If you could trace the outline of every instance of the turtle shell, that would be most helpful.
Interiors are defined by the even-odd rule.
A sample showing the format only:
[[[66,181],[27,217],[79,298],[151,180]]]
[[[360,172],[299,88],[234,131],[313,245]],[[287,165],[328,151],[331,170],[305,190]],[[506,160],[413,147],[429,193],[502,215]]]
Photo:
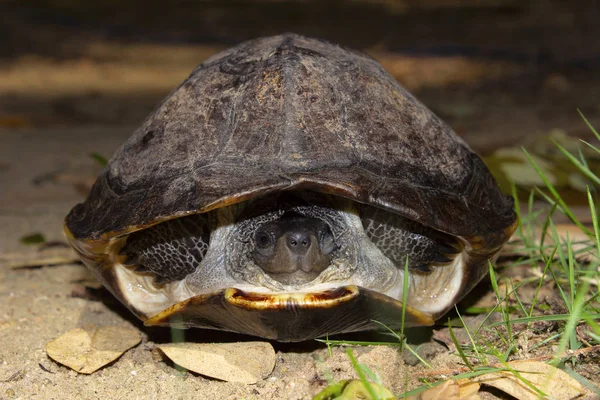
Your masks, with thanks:
[[[208,211],[283,190],[307,190],[332,194],[393,212],[436,230],[461,238],[466,244],[470,266],[464,269],[464,283],[455,300],[463,296],[485,275],[488,260],[493,257],[514,231],[516,220],[512,200],[501,192],[481,159],[441,120],[403,88],[371,57],[324,41],[290,34],[248,41],[214,56],[202,64],[167,98],[117,151],[93,187],[86,201],[74,207],[65,220],[67,235],[86,263],[91,266],[119,298],[121,294],[112,285],[110,261],[115,243],[128,234],[170,219]],[[446,309],[419,320],[429,324]],[[309,301],[307,310],[319,307]],[[223,303],[226,295],[221,291],[218,296]],[[153,317],[136,312],[143,319]]]

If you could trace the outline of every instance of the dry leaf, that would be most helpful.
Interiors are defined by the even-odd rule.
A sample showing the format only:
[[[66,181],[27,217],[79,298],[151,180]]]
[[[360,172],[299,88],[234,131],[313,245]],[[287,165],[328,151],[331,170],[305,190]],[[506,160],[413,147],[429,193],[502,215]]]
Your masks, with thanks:
[[[560,243],[566,243],[568,238],[572,246],[573,252],[579,252],[592,244],[590,237],[581,230],[580,228],[573,224],[557,224],[555,226],[558,237]],[[577,254],[577,259],[593,259],[593,251],[590,252]],[[552,232],[548,232],[546,239],[546,243],[550,244],[554,244],[554,240]]]
[[[13,129],[18,128],[23,128],[31,126],[31,121],[24,116],[20,115],[8,115],[0,115],[0,128],[9,128]]]
[[[519,374],[521,378],[511,371],[506,371],[490,373],[473,378],[476,382],[494,387],[520,400],[535,400],[540,397],[537,392],[525,383],[524,380],[528,382],[551,398],[566,400],[573,399],[583,394],[584,390],[583,386],[565,372],[543,362],[531,361],[517,361],[508,363],[508,366]]]
[[[183,343],[165,344],[157,346],[167,357],[180,366],[202,375],[226,381],[252,384],[266,378],[272,371],[275,365],[276,356],[272,345],[266,342],[241,342],[235,343],[205,344],[201,343]]]
[[[522,149],[515,147],[502,148],[497,149],[490,158],[495,158],[499,167],[506,177],[518,186],[543,186],[544,182],[529,161]],[[533,159],[549,181],[556,186],[557,178],[555,177],[552,169],[553,165],[548,161],[534,154],[529,155]]]
[[[52,359],[80,373],[90,374],[121,356],[125,351],[139,343],[141,339],[139,332],[133,328],[112,326],[101,327],[92,326],[71,330],[46,345],[46,352]]]
[[[423,392],[413,396],[408,397],[409,400],[479,400],[480,398],[478,394],[479,388],[479,384],[475,382],[466,379],[462,379],[458,381],[452,380],[448,380],[439,385],[428,389]]]
[[[459,396],[460,390],[458,384],[454,381],[448,380],[443,383],[439,385],[429,389],[420,394],[416,399],[421,400],[459,400]]]
[[[6,267],[15,269],[20,268],[25,268],[73,263],[81,261],[80,259],[71,247],[50,247],[38,251],[23,253],[8,253],[0,254],[0,260]]]
[[[583,261],[589,261],[594,258],[592,252],[582,253],[581,251],[591,244],[590,237],[583,232],[579,227],[573,224],[564,223],[566,224],[556,224],[555,227],[559,242],[564,245],[568,238],[571,243],[572,247],[574,253],[580,252],[575,255],[578,260]],[[505,246],[502,252],[503,255],[527,255],[522,250],[522,244],[519,238],[513,235],[513,240]],[[551,256],[553,251],[553,246],[555,245],[554,234],[550,227],[549,227],[544,238],[544,246],[549,247],[545,250],[546,256]],[[542,235],[542,228],[536,227],[534,240],[536,245],[541,245]]]
[[[480,388],[480,384],[469,379],[461,379],[457,381],[459,388],[459,400],[480,400],[480,396],[478,394]]]

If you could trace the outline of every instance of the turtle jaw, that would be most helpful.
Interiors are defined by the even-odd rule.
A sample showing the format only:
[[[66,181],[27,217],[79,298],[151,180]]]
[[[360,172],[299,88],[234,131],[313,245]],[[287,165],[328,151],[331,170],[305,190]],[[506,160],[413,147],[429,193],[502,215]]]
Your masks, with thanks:
[[[306,293],[256,293],[230,288],[211,294],[195,296],[172,306],[146,320],[144,325],[161,325],[182,328],[195,327],[233,331],[285,342],[297,342],[335,334],[377,329],[383,324],[393,329],[399,328],[403,320],[406,327],[415,326],[433,325],[434,321],[431,314],[423,312],[383,294],[353,285],[347,285],[335,289]]]

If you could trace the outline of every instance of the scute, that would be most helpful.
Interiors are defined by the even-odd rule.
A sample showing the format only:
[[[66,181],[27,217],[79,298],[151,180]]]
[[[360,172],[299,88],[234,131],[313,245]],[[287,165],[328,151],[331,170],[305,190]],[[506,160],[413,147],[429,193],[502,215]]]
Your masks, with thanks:
[[[502,195],[483,163],[450,128],[392,79],[376,61],[365,55],[322,41],[291,34],[248,41],[213,57],[197,68],[177,90],[173,92],[118,151],[94,186],[86,202],[75,207],[67,217],[66,224],[73,237],[95,239],[110,237],[167,219],[240,201],[273,191],[304,188],[333,193],[390,210],[429,226],[454,235],[482,239],[485,247],[496,247],[504,241],[503,230],[515,220],[511,200]]]

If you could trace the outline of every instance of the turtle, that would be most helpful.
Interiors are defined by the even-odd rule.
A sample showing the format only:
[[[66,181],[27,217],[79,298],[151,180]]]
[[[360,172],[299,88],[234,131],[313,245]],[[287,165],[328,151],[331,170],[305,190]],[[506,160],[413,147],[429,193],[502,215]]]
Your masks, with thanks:
[[[398,83],[372,56],[322,40],[290,33],[246,41],[205,60],[152,113],[116,151],[82,203],[76,205],[66,217],[64,228],[68,239],[81,258],[111,293],[147,325],[213,329],[236,332],[284,342],[303,341],[328,335],[377,329],[432,325],[470,291],[486,274],[501,248],[515,230],[517,221],[512,198],[502,193],[485,164],[450,127]]]

